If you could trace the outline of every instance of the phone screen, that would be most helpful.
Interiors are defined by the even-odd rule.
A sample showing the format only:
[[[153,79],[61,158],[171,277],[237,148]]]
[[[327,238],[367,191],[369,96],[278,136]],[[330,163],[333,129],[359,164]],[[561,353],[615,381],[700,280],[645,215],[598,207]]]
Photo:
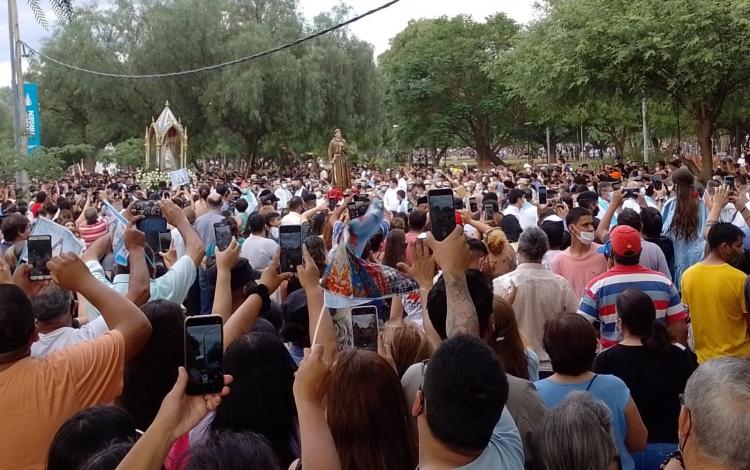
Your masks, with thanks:
[[[655,190],[661,190],[663,186],[663,184],[660,176],[659,175],[655,175],[651,177],[651,179]]]
[[[356,207],[356,203],[352,202],[349,202],[347,206],[350,220],[353,219],[357,218]]]
[[[734,190],[735,188],[734,184],[735,178],[732,176],[728,176],[724,177],[724,184],[730,188],[728,189]]]
[[[51,279],[50,272],[46,266],[52,257],[52,252],[51,237],[48,235],[40,235],[36,236],[29,236],[27,243],[28,251],[28,262],[33,266],[28,277],[32,280],[42,280]]]
[[[335,198],[329,198],[328,202],[329,204],[329,208],[332,212],[336,207],[337,201]]]
[[[223,343],[222,320],[218,315],[188,317],[185,321],[185,367],[189,375],[187,389],[187,394],[196,395],[221,392],[224,384],[223,375]]]
[[[472,213],[477,212],[478,208],[476,198],[470,198],[469,202],[470,208],[470,210]]]
[[[355,348],[377,352],[378,344],[378,332],[377,309],[373,306],[352,307],[352,320],[353,342]]]
[[[220,251],[225,251],[229,246],[231,242],[232,238],[231,228],[228,222],[221,222],[214,224],[215,237],[216,241],[216,248]]]
[[[282,273],[287,272],[296,272],[296,267],[302,264],[302,237],[301,226],[295,225],[289,225],[279,227],[279,242],[281,250],[281,261],[280,270]]]
[[[160,232],[159,236],[160,252],[166,252],[170,250],[172,241],[171,232]]]
[[[149,247],[155,252],[160,251],[161,246],[159,234],[167,231],[167,222],[163,217],[157,216],[149,216],[137,223],[137,229],[141,231],[145,234],[146,241]]]
[[[547,191],[547,187],[545,186],[541,186],[537,188],[537,189],[539,204],[547,204],[547,198],[548,196]]]
[[[486,204],[484,207],[485,213],[485,218],[486,220],[490,220],[494,219],[494,205],[490,204]]]
[[[428,198],[430,210],[430,219],[431,231],[434,237],[437,241],[441,241],[448,237],[455,228],[456,224],[453,193],[451,189],[439,189],[437,190],[431,190],[428,194]]]

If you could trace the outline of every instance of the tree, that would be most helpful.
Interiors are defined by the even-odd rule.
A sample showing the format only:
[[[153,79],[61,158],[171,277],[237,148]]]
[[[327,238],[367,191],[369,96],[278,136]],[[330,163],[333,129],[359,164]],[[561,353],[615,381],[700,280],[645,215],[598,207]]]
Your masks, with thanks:
[[[72,0],[49,0],[49,4],[52,9],[58,18],[66,21],[71,19],[73,15],[73,4]],[[28,0],[28,4],[32,10],[38,22],[47,30],[48,22],[40,1],[41,0]]]
[[[519,29],[517,24],[501,13],[482,23],[478,23],[465,16],[414,21],[391,41],[391,48],[379,58],[387,80],[387,95],[391,113],[389,120],[399,125],[400,137],[418,147],[444,146],[462,144],[475,149],[480,161],[501,162],[495,152],[509,141],[512,129],[518,125],[513,112],[517,104],[510,97],[501,81],[490,76],[484,64],[507,51]]]
[[[750,4],[744,0],[696,0],[688,2],[681,0],[550,0],[547,5],[547,16],[531,27],[514,51],[529,94],[555,96],[567,102],[574,102],[596,96],[619,96],[636,101],[645,93],[651,95],[660,94],[669,101],[676,100],[690,115],[695,122],[702,155],[702,175],[708,179],[712,172],[712,137],[726,100],[750,82],[750,31],[746,25]]]
[[[351,36],[345,29],[257,60],[207,72],[149,80],[119,79],[82,74],[51,64],[33,63],[31,75],[40,85],[41,118],[44,122],[43,141],[47,147],[84,143],[100,149],[109,142],[122,142],[132,138],[142,139],[147,124],[160,112],[166,100],[188,129],[191,156],[201,155],[274,159],[283,153],[324,152],[334,128],[340,126],[361,149],[378,147],[384,118],[382,82],[374,61],[372,46]],[[293,41],[309,31],[331,25],[350,15],[346,8],[338,8],[333,15],[319,15],[310,26],[298,15],[297,0],[114,0],[111,9],[86,8],[77,10],[75,19],[59,27],[43,45],[44,53],[71,64],[100,71],[132,75],[194,69],[227,61]]]

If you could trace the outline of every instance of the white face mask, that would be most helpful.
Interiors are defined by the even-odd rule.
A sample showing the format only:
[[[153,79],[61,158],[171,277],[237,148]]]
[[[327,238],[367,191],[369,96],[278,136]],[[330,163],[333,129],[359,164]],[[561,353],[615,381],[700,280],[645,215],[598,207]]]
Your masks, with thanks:
[[[278,239],[279,235],[279,228],[277,227],[270,227],[270,234],[272,238]]]
[[[594,232],[579,232],[578,234],[578,238],[580,242],[587,246],[591,245],[593,243],[594,239]]]
[[[587,187],[589,191],[594,191],[594,187],[595,186],[591,185]]]
[[[287,189],[288,185],[286,183],[282,183],[281,186],[283,189]]]
[[[318,190],[315,194],[317,199],[320,199],[322,197],[322,193],[319,191]]]

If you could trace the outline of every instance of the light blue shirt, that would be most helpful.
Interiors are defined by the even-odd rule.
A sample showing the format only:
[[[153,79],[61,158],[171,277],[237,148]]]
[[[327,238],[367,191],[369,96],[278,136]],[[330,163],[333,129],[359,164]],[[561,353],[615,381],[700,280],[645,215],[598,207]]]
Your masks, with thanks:
[[[676,198],[673,197],[666,202],[662,209],[662,217],[663,221],[662,236],[668,237],[673,242],[675,257],[675,262],[674,271],[672,275],[673,282],[675,286],[679,291],[681,287],[681,279],[684,272],[690,267],[703,259],[706,244],[705,240],[702,236],[708,216],[708,211],[703,201],[699,200],[699,204],[697,216],[698,220],[695,237],[691,239],[687,239],[678,238],[675,233],[671,230],[676,208]]]
[[[506,406],[503,411],[501,417],[493,431],[489,444],[476,460],[469,464],[458,468],[457,470],[496,470],[500,469],[515,470],[522,470],[524,467],[524,457],[522,441],[516,425]]]
[[[167,300],[182,305],[196,279],[197,269],[193,259],[188,256],[183,256],[163,275],[159,278],[150,280],[150,300]],[[106,278],[104,270],[99,262],[89,260],[86,264],[89,270],[96,279],[123,295],[127,294],[129,283],[129,274],[121,274],[114,276],[112,283]],[[89,321],[96,319],[102,314],[91,304],[86,302],[85,308]]]
[[[623,470],[635,470],[635,463],[625,444],[625,437],[627,433],[627,426],[625,418],[625,410],[630,398],[630,393],[628,387],[621,379],[612,375],[598,374],[588,391],[607,405],[612,414],[611,424],[613,429],[614,438],[621,461]],[[576,391],[585,391],[589,385],[590,380],[575,384],[560,384],[552,381],[548,378],[534,383],[542,400],[549,409],[556,406],[570,393]]]

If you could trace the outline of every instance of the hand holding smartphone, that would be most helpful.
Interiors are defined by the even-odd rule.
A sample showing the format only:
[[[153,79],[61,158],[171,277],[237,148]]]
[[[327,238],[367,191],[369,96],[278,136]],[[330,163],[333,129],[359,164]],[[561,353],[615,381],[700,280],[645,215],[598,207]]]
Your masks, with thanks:
[[[373,306],[360,306],[351,308],[353,335],[353,344],[355,348],[368,350],[374,352],[378,352],[378,326],[377,309]]]
[[[224,251],[228,248],[231,243],[232,239],[231,227],[228,222],[225,221],[214,224],[215,237],[216,241],[216,248],[220,251]]]
[[[288,225],[279,227],[279,242],[281,250],[280,265],[280,272],[284,273],[288,272],[295,273],[297,266],[302,264],[302,233],[300,225]]]
[[[188,383],[186,391],[187,395],[197,395],[221,392],[224,386],[223,365],[223,324],[221,316],[216,315],[186,317],[184,324],[185,328],[184,364],[188,374]]]
[[[29,263],[32,267],[29,273],[29,279],[32,281],[51,280],[51,275],[46,263],[52,259],[52,247],[50,235],[30,235],[27,240],[28,258]]]
[[[455,228],[456,222],[453,191],[449,188],[443,189],[436,189],[428,191],[428,199],[430,214],[430,230],[436,240],[441,241],[449,236]]]

